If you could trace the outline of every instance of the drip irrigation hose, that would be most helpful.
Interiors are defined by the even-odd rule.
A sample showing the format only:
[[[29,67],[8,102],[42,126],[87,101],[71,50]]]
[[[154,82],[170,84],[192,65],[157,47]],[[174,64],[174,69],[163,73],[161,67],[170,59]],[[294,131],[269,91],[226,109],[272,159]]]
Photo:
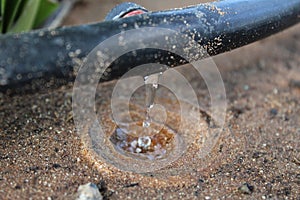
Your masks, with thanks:
[[[225,0],[211,3],[201,4],[187,8],[156,12],[147,12],[144,8],[140,7],[135,8],[119,15],[120,12],[110,13],[104,22],[92,24],[48,30],[40,30],[18,34],[0,35],[0,88],[14,87],[34,79],[50,77],[52,76],[69,78],[74,76],[74,66],[78,65],[78,61],[83,58],[98,44],[108,38],[123,31],[134,29],[137,23],[139,28],[148,27],[158,27],[171,29],[184,34],[193,35],[195,40],[201,45],[205,47],[209,55],[213,56],[248,44],[261,39],[285,29],[299,22],[300,20],[300,0],[291,0],[287,1],[277,0]],[[158,58],[153,55],[157,53],[152,49],[144,49],[134,55],[130,54],[122,56],[114,63],[110,67],[110,71],[105,78],[105,80],[111,80],[119,77],[135,66],[145,63],[151,63],[156,62]],[[134,10],[144,11],[135,16],[125,15]],[[184,64],[176,61],[177,56],[174,62],[169,64],[174,66]],[[168,52],[161,52],[160,57],[169,57]],[[76,54],[76,59],[71,55]],[[132,4],[134,8],[137,4]]]

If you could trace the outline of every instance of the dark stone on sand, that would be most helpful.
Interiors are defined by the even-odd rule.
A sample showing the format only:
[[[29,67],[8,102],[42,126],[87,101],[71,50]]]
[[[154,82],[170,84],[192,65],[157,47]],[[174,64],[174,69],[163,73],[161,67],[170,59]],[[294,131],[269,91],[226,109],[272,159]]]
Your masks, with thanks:
[[[289,86],[293,88],[297,88],[300,89],[300,81],[296,80],[290,80],[289,85]]]
[[[62,166],[59,164],[55,163],[51,166],[53,166],[53,168],[60,168]]]
[[[250,195],[254,190],[254,186],[251,185],[247,183],[245,183],[238,188],[238,189],[241,193]]]
[[[275,116],[278,114],[278,110],[274,108],[273,107],[270,111],[270,115],[274,117]]]

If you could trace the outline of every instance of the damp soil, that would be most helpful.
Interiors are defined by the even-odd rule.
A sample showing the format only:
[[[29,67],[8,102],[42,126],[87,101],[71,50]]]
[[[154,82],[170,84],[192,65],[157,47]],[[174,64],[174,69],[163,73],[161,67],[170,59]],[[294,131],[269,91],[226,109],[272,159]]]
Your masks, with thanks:
[[[72,82],[60,87],[49,87],[41,91],[30,92],[23,94],[0,94],[0,199],[75,199],[78,186],[90,182],[96,183],[104,199],[246,199],[300,199],[300,155],[299,151],[300,131],[300,26],[298,25],[288,30],[258,42],[214,58],[224,81],[227,97],[227,108],[226,121],[223,132],[211,154],[198,162],[193,162],[193,154],[199,150],[197,145],[193,145],[186,151],[187,156],[176,163],[157,172],[144,174],[122,171],[104,162],[98,161],[96,156],[83,145],[80,138],[76,132],[72,116]],[[209,99],[204,82],[196,74],[189,65],[177,68],[184,73],[194,89],[203,107],[209,106]],[[75,20],[79,9],[87,10],[91,4],[87,1],[75,7],[75,11],[66,21]],[[109,96],[113,82],[100,84],[101,95]],[[84,20],[84,15],[80,15],[77,22]],[[105,99],[99,101],[106,105]]]

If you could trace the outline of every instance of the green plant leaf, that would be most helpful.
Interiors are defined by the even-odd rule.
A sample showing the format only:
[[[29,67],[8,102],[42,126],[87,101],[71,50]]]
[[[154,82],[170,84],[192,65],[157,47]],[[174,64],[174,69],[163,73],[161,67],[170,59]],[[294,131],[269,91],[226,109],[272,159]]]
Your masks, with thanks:
[[[13,23],[19,10],[22,0],[12,0],[6,1],[8,0],[2,0],[1,3],[1,11],[2,21],[1,28],[1,32],[4,33],[8,30]],[[23,2],[26,2],[28,0],[23,0]]]
[[[2,4],[2,0],[0,0],[0,31],[1,33],[2,21],[2,8],[1,10]]]
[[[5,8],[6,0],[1,0],[0,5],[0,33],[3,33],[3,24],[4,12]]]
[[[11,1],[7,1],[5,9],[5,13],[4,18],[5,26],[6,26],[4,31],[9,30],[12,26],[14,22],[16,19],[18,12],[20,12],[20,7],[22,0],[9,0]]]
[[[1,0],[1,6],[0,4],[1,10],[0,8],[1,16],[5,15],[4,14],[4,12],[6,1],[6,0]]]
[[[34,28],[39,27],[59,6],[59,4],[55,2],[48,0],[41,0],[41,2],[38,11],[34,24]]]
[[[32,29],[34,25],[35,19],[37,15],[41,0],[28,0],[26,4],[24,6],[20,15],[15,23],[10,30],[7,31],[9,32],[17,32],[28,31]]]

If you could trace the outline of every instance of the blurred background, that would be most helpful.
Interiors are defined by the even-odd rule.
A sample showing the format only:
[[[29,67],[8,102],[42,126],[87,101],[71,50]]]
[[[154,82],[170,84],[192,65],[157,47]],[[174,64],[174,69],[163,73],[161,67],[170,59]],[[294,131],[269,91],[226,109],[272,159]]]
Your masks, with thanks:
[[[55,28],[62,25],[75,25],[93,22],[101,21],[112,8],[125,1],[112,1],[104,0],[106,1],[94,0],[0,0],[0,33],[4,34],[9,33],[15,33],[25,31],[29,31],[33,29],[44,28]],[[150,11],[154,11],[186,6],[199,3],[204,1],[199,0],[197,1],[193,0],[185,1],[173,1],[169,0],[165,1],[157,1],[159,0],[152,1],[145,0],[141,1],[132,1],[143,6]]]
[[[95,22],[103,20],[107,13],[114,7],[118,4],[129,1],[123,0],[81,0],[76,3],[73,9],[65,19],[63,25],[74,25],[86,23]],[[183,1],[179,0],[163,0],[165,1],[157,0],[131,0],[129,2],[133,2],[138,4],[144,7],[150,11],[155,11],[188,6],[210,1],[212,0],[187,0]]]

